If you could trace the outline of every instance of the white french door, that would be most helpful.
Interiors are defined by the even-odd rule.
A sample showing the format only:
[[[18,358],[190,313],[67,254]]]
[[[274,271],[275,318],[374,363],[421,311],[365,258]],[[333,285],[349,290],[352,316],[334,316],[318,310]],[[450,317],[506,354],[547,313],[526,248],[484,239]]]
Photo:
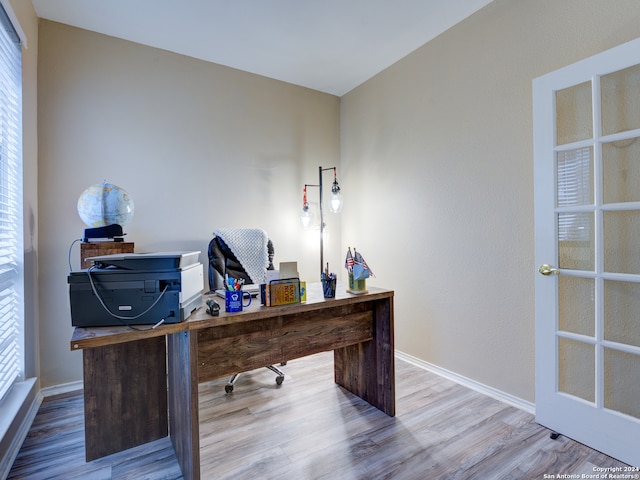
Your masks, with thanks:
[[[640,38],[533,80],[536,267],[540,269],[536,274],[536,419],[538,423],[634,466],[640,467]]]

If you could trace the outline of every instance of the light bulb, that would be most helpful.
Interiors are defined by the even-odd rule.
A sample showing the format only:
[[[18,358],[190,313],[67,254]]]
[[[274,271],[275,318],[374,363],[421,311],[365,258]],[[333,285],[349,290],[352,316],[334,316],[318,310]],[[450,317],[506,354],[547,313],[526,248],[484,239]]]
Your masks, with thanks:
[[[305,228],[306,228],[310,225],[312,218],[312,214],[309,209],[308,205],[304,205],[302,211],[300,215],[300,219],[301,225]]]
[[[338,184],[337,180],[334,175],[334,181],[332,185],[332,190],[331,188],[332,195],[330,203],[330,211],[333,213],[339,213],[342,208],[342,196],[340,192],[340,188]],[[334,173],[335,176],[335,170]]]
[[[330,211],[333,213],[338,213],[341,211],[342,207],[342,196],[339,190],[337,191],[332,192],[332,196],[330,202]]]

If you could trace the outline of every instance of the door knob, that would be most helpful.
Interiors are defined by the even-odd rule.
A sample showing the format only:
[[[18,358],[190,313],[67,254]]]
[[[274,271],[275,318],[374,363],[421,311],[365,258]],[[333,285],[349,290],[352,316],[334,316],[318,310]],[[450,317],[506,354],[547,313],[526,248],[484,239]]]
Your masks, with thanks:
[[[538,272],[543,275],[547,276],[553,274],[559,275],[560,271],[560,270],[551,266],[547,264],[543,264],[538,268]]]

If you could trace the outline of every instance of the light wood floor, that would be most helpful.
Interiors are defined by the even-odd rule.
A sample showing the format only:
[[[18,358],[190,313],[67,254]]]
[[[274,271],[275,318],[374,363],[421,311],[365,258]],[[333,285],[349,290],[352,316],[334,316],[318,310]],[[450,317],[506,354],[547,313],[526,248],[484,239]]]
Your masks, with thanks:
[[[542,479],[546,475],[593,473],[593,467],[625,466],[619,462],[562,436],[556,440],[549,439],[549,431],[536,424],[532,415],[468,389],[400,360],[396,360],[396,385],[397,417],[391,418],[333,383],[332,353],[325,353],[291,361],[284,367],[287,375],[282,387],[276,387],[274,374],[264,368],[240,376],[233,395],[224,395],[225,378],[199,385],[202,479],[281,479],[286,480],[323,479],[413,479],[515,479],[519,480]],[[45,399],[9,475],[8,479],[177,479],[181,476],[169,439],[164,439],[88,463],[84,461],[83,405],[81,391]]]

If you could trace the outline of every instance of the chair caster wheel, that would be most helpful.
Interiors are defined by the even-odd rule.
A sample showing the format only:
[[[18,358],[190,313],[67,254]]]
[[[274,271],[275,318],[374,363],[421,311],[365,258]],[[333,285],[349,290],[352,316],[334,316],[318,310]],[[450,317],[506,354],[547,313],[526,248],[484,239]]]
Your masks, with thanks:
[[[282,384],[284,380],[284,376],[280,376],[276,377],[276,383],[277,385],[281,385]]]
[[[225,392],[228,394],[233,392],[234,386],[232,385],[225,385]]]

